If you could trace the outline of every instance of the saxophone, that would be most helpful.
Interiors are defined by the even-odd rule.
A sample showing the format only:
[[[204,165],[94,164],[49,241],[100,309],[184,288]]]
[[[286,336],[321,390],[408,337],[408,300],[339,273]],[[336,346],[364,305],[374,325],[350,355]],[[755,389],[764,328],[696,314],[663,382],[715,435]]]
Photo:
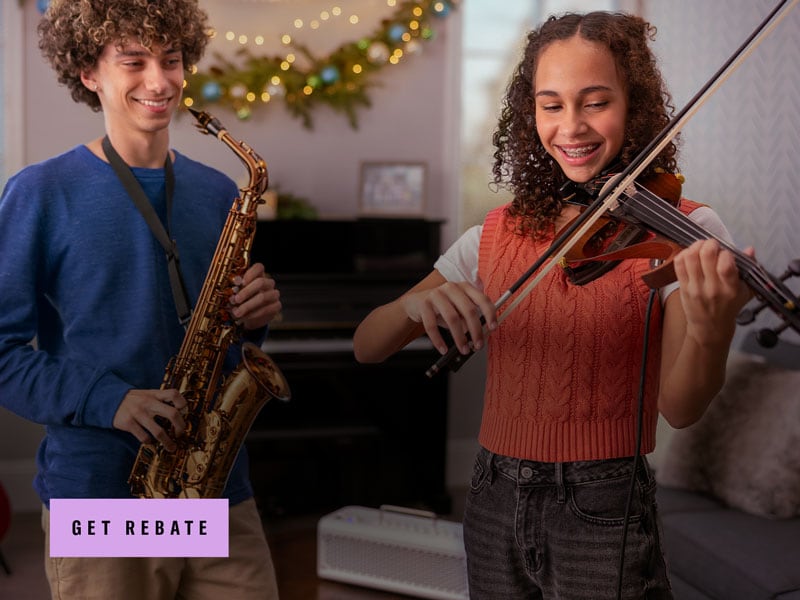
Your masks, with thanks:
[[[222,368],[229,346],[241,338],[241,327],[235,323],[229,308],[235,280],[247,270],[256,224],[256,209],[269,184],[266,164],[246,143],[232,139],[217,119],[207,113],[190,109],[197,121],[196,126],[202,133],[214,135],[232,149],[249,170],[250,182],[233,203],[180,349],[167,366],[161,389],[177,389],[187,401],[186,432],[176,440],[177,450],[169,453],[160,443],[142,443],[129,478],[132,495],[147,498],[213,498],[221,495],[238,452],[260,409],[270,398],[289,401],[290,391],[286,379],[270,357],[254,344],[247,342],[242,345],[242,361],[228,376],[223,377]]]

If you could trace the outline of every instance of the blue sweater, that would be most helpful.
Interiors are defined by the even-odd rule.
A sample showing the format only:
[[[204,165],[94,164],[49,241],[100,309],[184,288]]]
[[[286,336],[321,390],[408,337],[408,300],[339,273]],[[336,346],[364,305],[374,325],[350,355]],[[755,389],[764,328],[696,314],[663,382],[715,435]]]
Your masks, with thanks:
[[[22,417],[47,426],[37,457],[38,471],[33,486],[48,507],[50,498],[130,498],[127,480],[140,443],[132,434],[112,428],[112,419],[128,390],[160,388],[168,360],[179,351],[183,337],[170,287],[165,254],[111,168],[82,145],[63,154],[27,168],[10,179],[0,199],[0,404]],[[171,235],[175,238],[191,303],[196,301],[229,210],[238,191],[233,181],[219,172],[176,153]],[[134,173],[161,217],[165,218],[164,169],[134,168]],[[234,504],[252,496],[244,449],[237,459],[224,494]],[[229,368],[237,362],[232,348]]]

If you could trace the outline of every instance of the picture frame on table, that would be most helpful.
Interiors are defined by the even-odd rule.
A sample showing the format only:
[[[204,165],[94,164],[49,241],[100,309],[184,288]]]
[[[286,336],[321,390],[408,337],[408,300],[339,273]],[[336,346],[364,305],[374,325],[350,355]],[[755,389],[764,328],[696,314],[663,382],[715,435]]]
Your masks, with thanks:
[[[359,215],[367,217],[420,217],[424,215],[427,178],[427,165],[423,162],[376,162],[366,161],[361,163],[360,184]]]

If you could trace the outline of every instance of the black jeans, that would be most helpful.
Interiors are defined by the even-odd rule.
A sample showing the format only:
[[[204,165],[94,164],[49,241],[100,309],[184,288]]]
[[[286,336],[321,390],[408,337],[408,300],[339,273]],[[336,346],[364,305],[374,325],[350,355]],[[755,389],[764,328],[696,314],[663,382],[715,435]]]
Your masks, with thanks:
[[[631,482],[633,458],[567,463],[548,463],[528,461],[497,455],[482,448],[477,457],[464,514],[464,538],[467,555],[470,596],[473,600],[557,599],[562,600],[612,600],[616,597],[625,509]],[[643,456],[637,471],[630,512],[624,559],[622,599],[672,599],[661,542],[661,529],[655,501],[655,480]]]

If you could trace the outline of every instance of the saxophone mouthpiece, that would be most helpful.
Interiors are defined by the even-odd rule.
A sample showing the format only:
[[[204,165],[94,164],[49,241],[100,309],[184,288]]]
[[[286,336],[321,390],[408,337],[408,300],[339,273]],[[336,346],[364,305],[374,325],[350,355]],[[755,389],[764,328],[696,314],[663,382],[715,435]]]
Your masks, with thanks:
[[[220,133],[225,131],[225,129],[220,122],[220,121],[205,111],[200,111],[190,108],[188,109],[198,122],[194,125],[204,134],[211,134],[219,138]]]

